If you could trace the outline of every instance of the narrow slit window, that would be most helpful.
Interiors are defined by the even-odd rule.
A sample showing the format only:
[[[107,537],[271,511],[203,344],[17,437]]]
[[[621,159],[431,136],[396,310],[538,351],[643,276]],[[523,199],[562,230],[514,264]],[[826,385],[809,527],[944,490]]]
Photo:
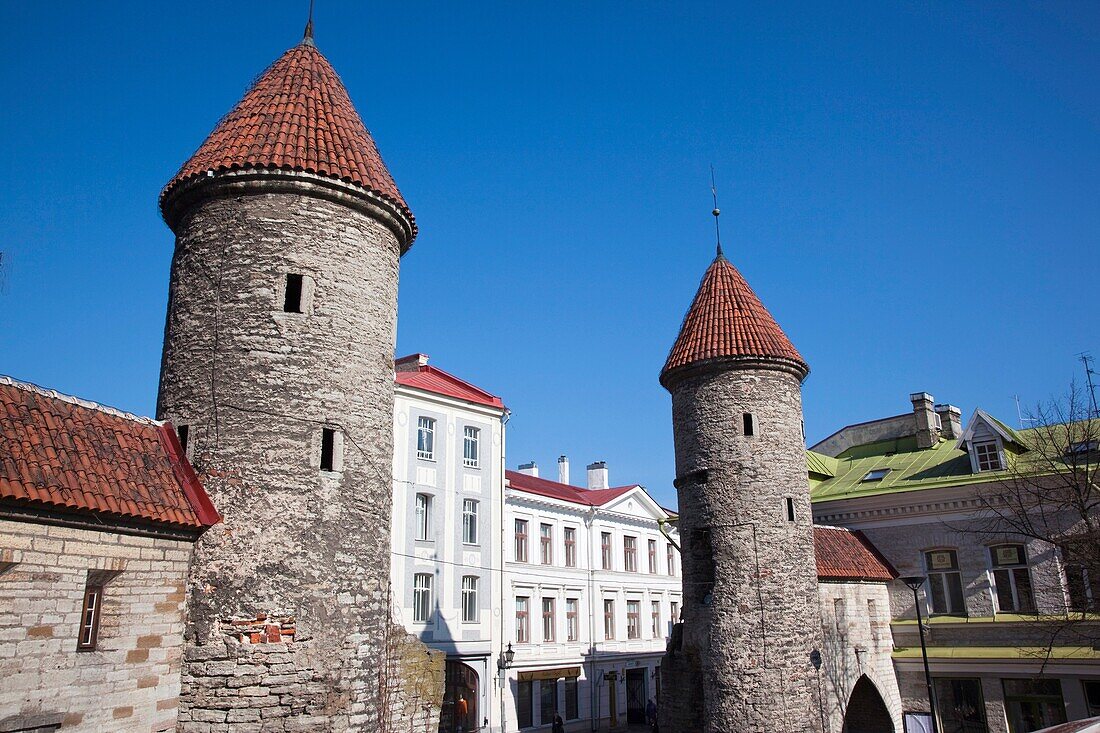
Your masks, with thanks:
[[[294,313],[302,313],[303,275],[299,274],[288,273],[286,277],[286,281],[283,312]]]
[[[787,521],[791,522],[795,522],[795,512],[793,498],[787,497],[785,500]]]
[[[322,428],[322,434],[321,451],[320,468],[324,471],[334,471],[335,444],[335,430],[331,428]]]
[[[78,651],[93,651],[96,647],[100,620],[102,596],[103,589],[101,585],[87,584],[85,591],[77,647]]]
[[[188,449],[189,427],[187,424],[182,424],[177,427],[177,432],[178,440],[185,455]]]
[[[743,413],[743,430],[745,436],[754,436],[756,432],[755,418],[752,413]]]

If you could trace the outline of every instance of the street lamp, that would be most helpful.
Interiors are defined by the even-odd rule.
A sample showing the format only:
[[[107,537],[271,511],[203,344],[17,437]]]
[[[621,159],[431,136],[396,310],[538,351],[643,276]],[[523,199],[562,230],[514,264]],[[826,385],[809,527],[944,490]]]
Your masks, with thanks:
[[[822,665],[822,656],[820,651],[815,648],[811,652],[809,657],[812,665],[815,670],[817,678],[819,690],[818,703],[821,722],[821,729],[822,733],[827,733],[826,729],[823,702],[823,694],[820,670]]]
[[[939,733],[933,685],[930,673],[925,640],[924,628],[918,595],[918,591],[924,584],[927,579],[923,576],[906,576],[898,579],[912,590],[917,617],[920,643],[931,715],[932,733]]]
[[[515,657],[515,652],[512,648],[511,642],[509,642],[506,648],[498,659],[498,668],[502,670],[511,668]]]

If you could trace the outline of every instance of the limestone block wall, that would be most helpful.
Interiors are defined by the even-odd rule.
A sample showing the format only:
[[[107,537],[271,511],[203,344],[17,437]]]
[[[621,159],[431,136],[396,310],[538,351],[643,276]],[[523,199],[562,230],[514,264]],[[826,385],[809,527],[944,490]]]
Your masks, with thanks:
[[[246,698],[264,701],[260,716],[264,730],[379,730],[382,645],[389,620],[387,610],[392,468],[393,371],[399,245],[393,233],[361,206],[345,205],[329,187],[317,194],[305,173],[290,180],[263,177],[197,198],[177,219],[157,417],[189,427],[189,456],[224,521],[202,536],[190,578],[186,660],[183,673],[181,728],[187,731],[259,730],[261,726],[239,703]],[[287,274],[302,275],[302,312],[283,312]],[[333,470],[321,469],[324,430],[334,432]],[[251,683],[234,691],[223,690],[225,677]],[[278,635],[265,628],[267,619],[277,621]]]
[[[836,582],[821,582],[819,586],[824,643],[822,649],[822,664],[819,681],[824,695],[825,729],[828,733],[841,733],[851,705],[860,706],[864,699],[852,699],[853,692],[861,677],[866,677],[873,685],[889,713],[895,731],[902,732],[902,703],[892,659],[893,645],[890,624],[889,590],[886,583]],[[853,718],[859,718],[861,710],[851,710]]]
[[[385,656],[383,674],[383,688],[378,702],[383,711],[380,730],[395,733],[434,733],[438,731],[445,684],[446,653],[428,647],[413,635],[406,633],[403,627],[394,624],[389,627],[385,643]]]
[[[800,380],[794,373],[768,368],[732,368],[686,376],[671,386],[683,552],[684,618],[682,653],[687,661],[698,659],[702,692],[692,695],[701,711],[703,730],[783,733],[815,730],[819,714],[816,684],[809,653],[822,645],[818,587],[801,423]],[[755,435],[744,435],[743,413],[754,415]],[[662,729],[681,730],[684,723],[663,715]],[[788,521],[788,498],[795,518]]]
[[[175,731],[180,679],[186,575],[192,546],[190,542],[4,520],[0,524],[0,731],[39,725],[61,724],[64,731]],[[88,575],[106,580],[97,645],[94,651],[77,651],[78,629]]]

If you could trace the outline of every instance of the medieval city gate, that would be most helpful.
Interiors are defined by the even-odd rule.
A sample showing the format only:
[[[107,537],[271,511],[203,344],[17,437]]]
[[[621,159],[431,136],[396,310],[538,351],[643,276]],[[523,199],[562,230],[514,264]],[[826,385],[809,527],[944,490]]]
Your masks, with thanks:
[[[849,699],[844,718],[843,733],[894,733],[894,726],[888,709],[876,687],[867,676],[863,675],[858,680]]]

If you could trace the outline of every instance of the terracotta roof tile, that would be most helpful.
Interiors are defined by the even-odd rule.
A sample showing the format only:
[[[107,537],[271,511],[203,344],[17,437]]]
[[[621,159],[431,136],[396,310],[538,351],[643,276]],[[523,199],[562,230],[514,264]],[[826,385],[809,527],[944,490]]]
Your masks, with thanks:
[[[708,360],[727,358],[772,358],[795,362],[802,370],[809,372],[806,363],[746,281],[728,260],[719,255],[706,271],[662,371],[662,380],[672,370]]]
[[[329,62],[311,42],[303,42],[289,50],[264,72],[235,107],[223,118],[205,141],[164,188],[161,194],[161,205],[178,184],[207,172],[256,168],[304,171],[353,183],[373,191],[394,203],[411,222],[415,237],[415,221],[339,77]]]
[[[890,581],[897,577],[897,572],[861,532],[837,527],[815,526],[814,532],[816,563],[819,578],[827,580],[845,580]]]
[[[0,501],[62,512],[105,514],[149,522],[200,530],[221,520],[187,461],[171,426],[125,413],[0,376]]]

